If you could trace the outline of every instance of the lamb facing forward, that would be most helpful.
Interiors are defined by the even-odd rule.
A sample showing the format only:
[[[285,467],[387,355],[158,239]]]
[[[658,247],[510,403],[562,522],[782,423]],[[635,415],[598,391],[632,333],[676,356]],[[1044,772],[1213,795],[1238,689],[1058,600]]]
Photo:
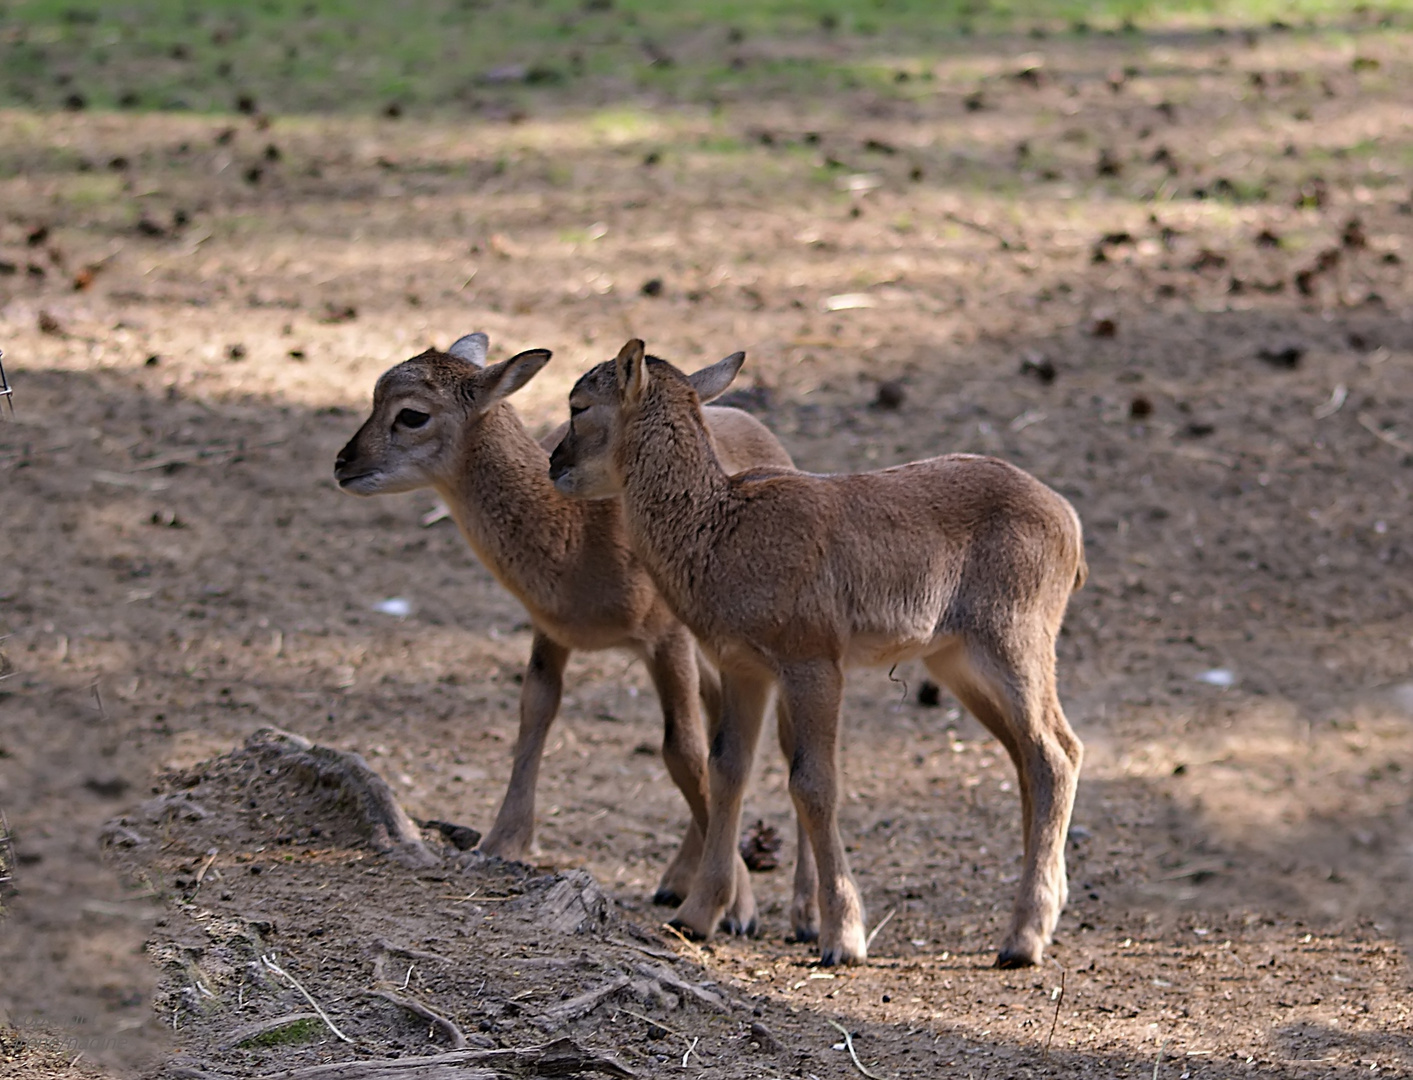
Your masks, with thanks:
[[[506,398],[527,383],[552,356],[548,349],[529,350],[487,368],[488,337],[480,332],[462,337],[444,353],[432,348],[390,369],[376,382],[372,413],[337,457],[335,475],[342,490],[365,496],[432,487],[447,505],[466,540],[490,572],[527,608],[535,632],[520,697],[520,723],[509,787],[481,850],[507,858],[524,858],[533,841],[535,787],[546,738],[559,707],[565,665],[572,650],[630,649],[645,661],[659,696],[664,720],[663,757],[669,773],[691,808],[693,822],[657,890],[656,901],[673,904],[688,894],[698,864],[707,817],[707,741],[700,696],[717,697],[715,673],[699,670],[695,642],[657,593],[647,572],[629,548],[617,500],[586,502],[561,496],[547,476],[548,448],[563,432],[553,432],[542,445],[533,439]],[[728,467],[791,466],[789,455],[755,418],[732,408],[709,409],[707,438]],[[744,933],[755,927],[755,908],[745,866],[737,855],[730,870],[741,891],[725,913],[727,926]]]

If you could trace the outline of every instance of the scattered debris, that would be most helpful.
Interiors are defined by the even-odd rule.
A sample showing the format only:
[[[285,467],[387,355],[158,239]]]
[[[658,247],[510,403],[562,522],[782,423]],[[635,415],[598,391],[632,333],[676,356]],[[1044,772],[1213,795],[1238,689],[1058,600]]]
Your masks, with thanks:
[[[350,304],[340,304],[328,301],[324,306],[323,313],[319,320],[323,324],[334,325],[354,321],[357,317],[357,308]]]
[[[400,597],[393,597],[376,602],[372,606],[374,611],[400,618],[407,618],[412,612],[413,606],[410,600]]]
[[[1110,148],[1103,148],[1100,152],[1095,166],[1096,174],[1100,177],[1116,177],[1122,174],[1123,164]]]
[[[1204,247],[1189,266],[1192,271],[1199,273],[1209,270],[1220,269],[1227,267],[1228,260],[1226,256]]]
[[[441,521],[451,519],[450,509],[443,500],[438,499],[432,508],[419,517],[419,522],[422,527],[429,527]]]
[[[748,868],[755,872],[764,872],[777,869],[779,865],[779,854],[784,842],[777,829],[758,818],[756,823],[747,829],[740,841],[740,853]]]
[[[471,827],[437,820],[429,820],[421,823],[421,827],[436,830],[459,850],[466,851],[474,849],[482,837],[481,832]]]
[[[1314,409],[1312,414],[1315,419],[1324,419],[1338,412],[1345,402],[1348,395],[1348,387],[1343,383],[1338,383],[1334,388],[1329,399]]]
[[[131,787],[131,782],[126,778],[119,776],[106,776],[102,777],[89,777],[84,780],[83,785],[86,789],[103,798],[115,799],[120,797]]]
[[[1020,374],[1033,376],[1043,385],[1049,385],[1053,383],[1057,375],[1057,369],[1052,359],[1044,354],[1034,350],[1028,350],[1022,357],[1020,368]]]
[[[1374,417],[1365,411],[1359,414],[1357,419],[1360,425],[1380,440],[1406,454],[1413,454],[1413,445],[1393,432],[1382,428]]]
[[[906,390],[901,380],[884,380],[878,384],[873,406],[879,409],[891,411],[896,410],[902,406],[906,400]]]
[[[1347,249],[1365,249],[1368,245],[1368,240],[1361,219],[1357,217],[1350,217],[1346,223],[1341,234],[1341,245]]]
[[[757,1021],[750,1023],[749,1029],[752,1036],[764,1051],[774,1054],[783,1053],[784,1047],[767,1026]]]
[[[852,293],[848,294],[837,294],[826,298],[822,303],[823,310],[830,312],[878,307],[878,301],[876,297],[865,293]]]
[[[1287,370],[1292,370],[1298,366],[1306,351],[1303,346],[1291,343],[1279,346],[1269,347],[1262,347],[1258,352],[1258,357],[1275,367]]]
[[[1236,684],[1236,676],[1232,670],[1224,668],[1213,668],[1196,675],[1197,681],[1220,688],[1228,688]]]

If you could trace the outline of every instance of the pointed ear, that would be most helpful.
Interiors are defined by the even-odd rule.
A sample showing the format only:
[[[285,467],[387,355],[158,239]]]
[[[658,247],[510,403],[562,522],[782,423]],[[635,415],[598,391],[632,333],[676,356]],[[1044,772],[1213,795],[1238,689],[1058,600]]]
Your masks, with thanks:
[[[480,331],[462,337],[452,344],[446,354],[468,363],[478,368],[485,368],[489,342],[488,336]]]
[[[712,365],[691,374],[688,379],[696,391],[701,402],[706,403],[721,395],[732,383],[744,362],[745,352],[738,351]]]
[[[625,402],[636,402],[646,390],[648,380],[644,341],[635,338],[625,344],[615,360],[615,373],[620,395]]]
[[[516,392],[540,371],[552,356],[551,350],[531,349],[520,353],[501,363],[488,368],[480,380],[480,391],[479,400],[482,405],[487,406]]]

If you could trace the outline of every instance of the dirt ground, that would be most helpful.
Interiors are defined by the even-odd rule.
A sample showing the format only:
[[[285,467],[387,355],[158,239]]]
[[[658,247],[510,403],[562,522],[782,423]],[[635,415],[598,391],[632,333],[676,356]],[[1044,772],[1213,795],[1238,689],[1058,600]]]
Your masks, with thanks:
[[[1255,32],[980,40],[878,90],[668,109],[557,110],[496,120],[0,113],[0,336],[15,409],[0,428],[0,801],[15,835],[14,886],[0,930],[0,1072],[11,1077],[237,1074],[446,1051],[448,1034],[372,990],[413,998],[458,1026],[474,1049],[522,1049],[477,1068],[832,1078],[859,1075],[837,1023],[875,1077],[1413,1076],[1406,930],[1413,877],[1413,248],[1412,34],[1395,30],[1313,33]],[[824,971],[787,934],[789,867],[756,876],[762,935],[695,947],[671,938],[648,898],[687,818],[657,754],[661,725],[646,672],[622,654],[577,655],[541,779],[536,866],[502,866],[447,847],[436,868],[411,869],[376,852],[338,805],[239,747],[269,725],[365,756],[413,815],[486,828],[504,790],[529,624],[446,521],[424,527],[429,493],[358,501],[333,488],[331,467],[386,366],[480,328],[498,356],[541,345],[557,357],[516,402],[537,432],[562,419],[568,385],[632,334],[688,368],[746,348],[741,402],[775,430],[804,469],[863,469],[949,451],[993,452],[1027,468],[1072,499],[1084,522],[1091,578],[1071,606],[1060,648],[1061,693],[1087,753],[1068,854],[1073,894],[1044,969],[1000,972],[990,967],[1018,874],[1020,836],[1013,775],[999,747],[949,701],[920,705],[921,670],[854,673],[847,696],[844,827],[875,938],[866,967]],[[311,1021],[242,1048],[235,1033],[309,1004],[259,960],[266,954],[298,979],[352,1043]],[[765,741],[747,813],[793,837],[783,764]],[[582,921],[547,917],[549,894],[581,898]],[[554,1009],[621,982],[578,1018]],[[409,602],[401,619],[373,608],[389,597]],[[103,828],[125,814],[138,842]]]

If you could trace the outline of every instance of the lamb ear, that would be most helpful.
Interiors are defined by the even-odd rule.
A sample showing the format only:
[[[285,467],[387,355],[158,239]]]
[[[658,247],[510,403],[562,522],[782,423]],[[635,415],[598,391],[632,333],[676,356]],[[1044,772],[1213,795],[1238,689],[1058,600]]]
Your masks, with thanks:
[[[478,368],[483,368],[486,362],[489,343],[488,336],[481,332],[476,332],[461,337],[449,347],[446,354],[468,363]]]
[[[696,391],[701,402],[706,404],[726,391],[738,374],[745,360],[745,352],[738,351],[711,365],[691,374],[688,379]]]
[[[552,356],[551,351],[546,349],[532,349],[520,353],[503,362],[488,369],[479,381],[482,385],[482,404],[486,405],[509,396],[521,388],[542,369]]]
[[[623,347],[615,360],[615,373],[617,385],[621,396],[625,401],[634,402],[640,398],[647,387],[648,375],[644,341],[636,338],[628,341]]]

